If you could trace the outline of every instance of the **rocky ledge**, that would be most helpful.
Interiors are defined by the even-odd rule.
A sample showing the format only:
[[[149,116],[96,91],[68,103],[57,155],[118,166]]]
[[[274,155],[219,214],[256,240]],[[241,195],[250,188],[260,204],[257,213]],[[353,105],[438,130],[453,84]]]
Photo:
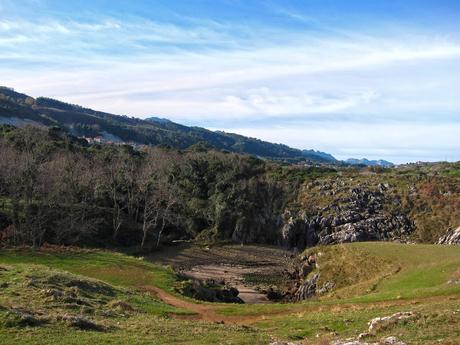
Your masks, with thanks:
[[[366,241],[404,240],[411,234],[415,227],[412,221],[399,208],[400,200],[389,191],[391,187],[387,184],[380,184],[375,188],[365,186],[358,188],[352,188],[341,194],[345,196],[335,198],[328,206],[317,210],[313,215],[303,211],[295,213],[286,210],[284,217],[284,225],[282,229],[282,240],[287,247],[302,249],[324,244],[333,244],[349,242]],[[330,188],[329,196],[338,194],[334,188]],[[386,205],[391,205],[391,212]]]
[[[460,228],[459,226],[456,230],[449,228],[444,236],[443,236],[438,240],[437,244],[448,245],[460,245]]]

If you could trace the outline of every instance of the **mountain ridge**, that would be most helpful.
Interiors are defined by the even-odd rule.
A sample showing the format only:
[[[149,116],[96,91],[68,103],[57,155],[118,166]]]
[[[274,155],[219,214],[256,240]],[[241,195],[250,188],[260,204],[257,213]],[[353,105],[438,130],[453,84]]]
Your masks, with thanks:
[[[392,166],[392,163],[384,161],[356,160],[340,161],[328,153],[311,149],[296,149],[280,143],[273,143],[235,133],[230,133],[223,131],[212,131],[201,127],[181,125],[165,118],[154,116],[144,119],[122,115],[117,115],[92,109],[46,97],[34,98],[8,87],[0,86],[0,123],[5,123],[20,126],[29,124],[50,127],[57,126],[78,137],[96,138],[108,142],[114,142],[156,146],[161,145],[168,146],[178,149],[186,149],[201,142],[220,150],[253,155],[260,157],[293,162],[307,162],[323,164],[343,164],[376,166]]]
[[[238,134],[219,131],[214,132],[200,127],[191,127],[179,124],[163,118],[153,117],[143,120],[138,118],[112,114],[91,109],[45,97],[34,98],[7,87],[0,87],[0,121],[4,123],[21,125],[32,124],[50,127],[58,126],[72,134],[79,137],[99,137],[103,139],[107,137],[116,138],[121,142],[155,146],[160,144],[178,149],[185,149],[200,142],[205,142],[216,149],[253,155],[260,157],[280,160],[297,161],[305,160],[317,163],[334,163],[338,161],[331,155],[317,151],[296,149],[283,144],[272,143]]]
[[[354,165],[377,166],[385,168],[390,168],[395,166],[395,164],[391,162],[382,159],[378,160],[371,160],[364,158],[358,159],[354,158],[350,158],[343,161],[346,163],[353,165]]]

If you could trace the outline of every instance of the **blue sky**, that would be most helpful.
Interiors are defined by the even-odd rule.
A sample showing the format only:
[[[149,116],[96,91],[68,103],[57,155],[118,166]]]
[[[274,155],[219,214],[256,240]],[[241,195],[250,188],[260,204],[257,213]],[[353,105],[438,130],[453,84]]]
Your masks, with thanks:
[[[381,158],[397,162],[424,160],[460,160],[460,1],[436,0],[171,0],[136,1],[80,0],[71,1],[51,0],[0,0],[0,83],[35,96],[48,96],[114,113],[142,117],[153,115],[165,117],[181,123],[231,131],[300,148],[312,148],[329,152],[340,158],[356,157]]]

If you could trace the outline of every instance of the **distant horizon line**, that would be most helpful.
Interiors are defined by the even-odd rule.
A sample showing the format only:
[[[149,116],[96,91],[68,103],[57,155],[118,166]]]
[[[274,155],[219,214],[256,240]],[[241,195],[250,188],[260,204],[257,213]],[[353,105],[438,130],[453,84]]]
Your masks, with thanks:
[[[312,148],[301,148],[281,142],[272,141],[266,140],[256,136],[251,136],[234,131],[230,131],[223,129],[219,129],[200,124],[196,125],[188,123],[184,124],[175,120],[171,120],[167,115],[163,115],[157,112],[153,114],[143,117],[136,115],[132,115],[112,112],[104,110],[98,110],[88,104],[88,106],[61,100],[61,99],[55,97],[39,95],[41,96],[32,96],[17,89],[17,88],[4,85],[0,85],[0,90],[5,89],[19,94],[23,94],[34,99],[35,100],[39,98],[47,98],[70,105],[85,108],[94,111],[105,113],[117,116],[124,116],[146,121],[151,118],[155,118],[161,120],[165,120],[180,125],[188,127],[199,127],[214,132],[221,132],[231,134],[235,134],[262,141],[274,144],[280,144],[302,151],[312,150],[316,152],[329,154],[335,159],[340,162],[346,162],[349,160],[366,160],[370,162],[376,162],[380,161],[393,164],[395,167],[404,165],[408,165],[446,163],[453,163],[460,162],[460,160],[450,160],[446,158],[442,159],[428,160],[412,160],[402,161],[397,163],[380,157],[374,158],[376,156],[360,155],[350,155],[348,156],[335,154],[328,151]]]

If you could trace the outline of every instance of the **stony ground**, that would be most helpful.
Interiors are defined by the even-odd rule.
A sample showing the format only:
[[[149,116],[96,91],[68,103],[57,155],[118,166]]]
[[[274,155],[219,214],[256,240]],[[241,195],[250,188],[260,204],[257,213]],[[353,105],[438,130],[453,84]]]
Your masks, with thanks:
[[[238,289],[240,298],[246,303],[252,304],[257,303],[270,303],[264,291],[273,286],[285,286],[292,278],[289,273],[296,264],[295,256],[292,252],[273,246],[249,245],[229,245],[199,246],[185,243],[179,245],[166,247],[154,254],[147,257],[150,261],[172,266],[176,272],[190,278],[204,280],[211,280],[222,282]]]

